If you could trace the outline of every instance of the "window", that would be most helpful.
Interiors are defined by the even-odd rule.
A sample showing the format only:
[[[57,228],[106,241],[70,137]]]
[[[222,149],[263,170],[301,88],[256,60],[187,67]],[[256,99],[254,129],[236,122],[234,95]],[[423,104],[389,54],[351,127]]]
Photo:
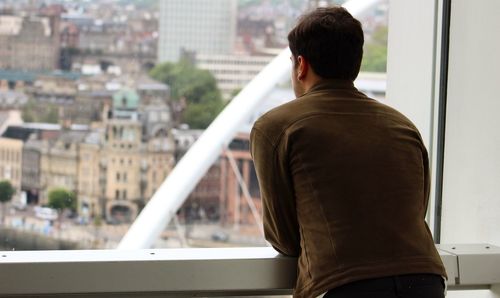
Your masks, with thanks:
[[[28,42],[46,50],[13,53],[15,42],[0,44],[0,52],[8,51],[11,59],[0,59],[0,70],[20,70],[36,80],[4,83],[29,98],[21,111],[22,119],[37,127],[21,126],[23,134],[35,129],[39,136],[33,146],[57,141],[63,152],[49,160],[41,148],[39,181],[64,185],[79,194],[88,191],[88,199],[106,224],[120,222],[125,228],[137,217],[138,211],[112,213],[108,211],[115,201],[123,199],[137,210],[150,199],[149,193],[160,185],[173,166],[165,160],[178,160],[200,135],[215,115],[210,107],[224,105],[234,96],[233,91],[241,88],[271,60],[254,54],[272,48],[285,48],[287,29],[310,1],[265,1],[266,5],[260,6],[259,1],[239,1],[238,13],[231,16],[222,0],[220,6],[209,5],[200,10],[189,7],[189,1],[169,0],[136,5],[129,1],[115,1],[105,9],[117,17],[103,21],[102,1],[51,1],[35,7],[22,4],[14,6],[12,13],[28,23],[36,21],[29,14],[53,3],[61,3],[68,12],[61,15],[61,25],[80,31],[79,39],[72,41],[63,35],[48,39],[39,36]],[[449,95],[443,199],[443,210],[452,214],[443,223],[443,240],[493,242],[498,241],[493,226],[500,225],[494,214],[498,190],[497,133],[491,129],[500,125],[494,116],[497,107],[493,98],[496,74],[492,69],[498,69],[498,44],[481,33],[490,27],[489,36],[496,36],[498,3],[486,0],[491,9],[472,8],[473,3],[454,3],[455,12],[451,26],[452,53],[450,62]],[[435,67],[438,62],[434,37],[441,37],[434,16],[440,17],[433,6],[417,1],[401,3],[391,0],[391,15],[387,1],[382,1],[379,6],[362,17],[367,35],[363,70],[357,83],[359,89],[403,111],[419,128],[430,152],[434,178],[437,171],[437,93],[439,82]],[[225,157],[218,156],[214,164],[217,170],[204,176],[179,211],[179,224],[185,228],[189,212],[220,214],[207,221],[195,219],[190,224],[201,232],[206,223],[243,235],[246,231],[259,235],[255,226],[234,227],[228,219],[238,199],[242,210],[249,210],[242,196],[237,196],[240,187],[234,179],[233,170]],[[219,91],[194,100],[190,84],[177,89],[160,81],[161,75],[151,79],[144,70],[160,61],[176,61],[182,55],[197,68],[212,72]],[[231,141],[229,147],[252,197],[259,198],[258,184],[249,153],[248,134]],[[289,84],[285,81],[269,94],[269,101],[263,102],[248,124],[269,108],[294,97]],[[22,157],[18,151],[2,145],[0,150],[3,172],[22,179],[25,174],[19,165],[12,173],[10,162],[20,164]],[[68,171],[88,173],[85,184],[73,173],[51,173],[46,168],[55,169],[57,157],[70,159]],[[87,225],[77,226],[69,223],[62,237],[77,229],[102,237],[106,233],[95,233],[91,217]],[[159,128],[168,133],[160,139],[170,145],[167,151],[155,152],[161,148],[150,145]],[[392,37],[392,64],[386,67],[387,33]],[[450,218],[462,219],[466,209],[481,209],[475,214],[468,214],[470,220],[459,222]],[[42,205],[47,189],[39,188],[37,202]],[[195,44],[213,32],[209,44]],[[462,22],[466,13],[479,23]],[[266,35],[267,22],[274,28],[273,35]],[[202,106],[203,100],[213,100],[213,106]],[[116,246],[119,236],[110,240],[109,247]],[[254,13],[263,9],[269,10],[269,16]],[[47,61],[59,61],[46,71]],[[132,162],[139,157],[153,164]],[[436,220],[431,209],[429,218],[432,226]],[[396,26],[388,29],[388,15]],[[470,90],[481,89],[480,96],[475,96]],[[174,243],[159,239],[160,246]],[[100,61],[102,56],[110,56],[110,62]],[[136,44],[144,44],[144,52],[138,50]],[[470,62],[469,50],[474,54],[474,63]],[[40,28],[41,24],[34,22],[30,26]],[[75,105],[82,99],[84,108]],[[232,19],[237,26],[229,29]],[[233,56],[236,46],[241,53]],[[147,111],[154,111],[148,121]],[[124,128],[135,131],[130,136]],[[9,216],[21,218],[19,212]],[[59,46],[53,41],[64,40]],[[183,89],[192,93],[180,94]],[[250,22],[256,26],[242,26]]]

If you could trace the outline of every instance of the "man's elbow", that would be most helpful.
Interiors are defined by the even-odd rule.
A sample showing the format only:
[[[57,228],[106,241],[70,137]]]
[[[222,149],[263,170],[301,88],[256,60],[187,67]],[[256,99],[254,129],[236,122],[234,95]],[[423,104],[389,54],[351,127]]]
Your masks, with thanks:
[[[286,256],[294,257],[298,257],[300,254],[300,245],[291,243],[293,242],[284,241],[282,240],[278,241],[269,237],[266,237],[266,239],[272,246],[275,250],[282,254]]]
[[[298,257],[300,254],[300,241],[292,235],[287,234],[282,232],[280,233],[278,229],[270,229],[268,225],[264,224],[264,234],[265,238],[272,246],[275,250],[284,255],[292,257]]]
[[[280,254],[291,257],[298,257],[300,254],[300,249],[290,247],[286,247],[280,246],[272,245],[274,249],[280,253]]]

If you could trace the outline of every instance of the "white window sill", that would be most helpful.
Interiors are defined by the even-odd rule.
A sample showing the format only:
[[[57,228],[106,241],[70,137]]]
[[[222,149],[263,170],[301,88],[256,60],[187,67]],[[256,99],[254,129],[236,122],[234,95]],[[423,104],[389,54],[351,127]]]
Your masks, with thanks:
[[[282,256],[271,248],[210,248],[206,249],[159,249],[128,251],[115,250],[0,252],[0,296],[9,295],[41,295],[65,297],[69,294],[81,294],[76,297],[109,297],[115,295],[122,297],[156,297],[266,295],[289,295],[294,283],[296,268],[296,259]],[[500,248],[487,245],[440,245],[439,250],[450,277],[449,282],[450,289],[463,289],[468,288],[481,289],[488,288],[494,284],[500,284]]]

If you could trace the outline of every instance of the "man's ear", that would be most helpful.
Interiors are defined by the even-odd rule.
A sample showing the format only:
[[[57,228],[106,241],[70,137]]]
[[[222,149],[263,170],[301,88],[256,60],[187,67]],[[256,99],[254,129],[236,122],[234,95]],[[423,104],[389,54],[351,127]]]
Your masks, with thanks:
[[[309,65],[308,61],[302,56],[300,54],[297,58],[297,78],[299,81],[304,79],[307,75],[309,70]]]

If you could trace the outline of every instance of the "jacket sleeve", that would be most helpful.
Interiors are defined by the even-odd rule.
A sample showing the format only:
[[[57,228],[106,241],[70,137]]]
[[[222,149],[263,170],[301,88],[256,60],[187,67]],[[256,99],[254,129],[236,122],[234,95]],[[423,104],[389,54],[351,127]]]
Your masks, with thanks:
[[[252,130],[250,139],[251,145],[251,152],[255,167],[259,183],[261,195],[263,212],[263,221],[265,237],[274,248],[281,253],[288,256],[298,256],[300,253],[300,235],[292,180],[289,173],[286,159],[279,148],[275,148],[263,132],[254,127]]]

